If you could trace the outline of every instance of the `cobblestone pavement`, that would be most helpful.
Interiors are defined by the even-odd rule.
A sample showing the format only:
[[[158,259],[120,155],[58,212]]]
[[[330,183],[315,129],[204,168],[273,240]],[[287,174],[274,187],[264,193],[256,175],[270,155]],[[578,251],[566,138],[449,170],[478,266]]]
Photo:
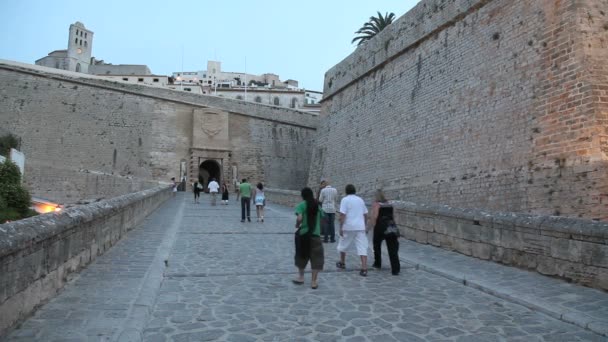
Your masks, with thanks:
[[[443,271],[427,272],[420,259],[437,257],[417,250],[403,254],[403,260],[413,259],[413,264],[404,263],[401,276],[392,276],[388,269],[370,270],[368,277],[359,277],[356,257],[349,255],[346,270],[336,270],[337,252],[334,244],[325,244],[326,264],[324,272],[320,274],[319,289],[311,290],[308,273],[306,285],[297,285],[290,283],[295,274],[293,263],[293,227],[295,219],[291,209],[269,204],[264,222],[240,223],[240,207],[233,200],[228,206],[218,205],[212,208],[204,195],[201,205],[192,203],[190,196],[180,194],[150,216],[143,225],[92,264],[69,284],[64,290],[9,336],[9,341],[360,341],[606,341],[606,337],[515,303],[506,296],[506,300],[469,286]],[[600,292],[597,299],[600,306],[608,295]],[[446,255],[457,260],[457,256]]]

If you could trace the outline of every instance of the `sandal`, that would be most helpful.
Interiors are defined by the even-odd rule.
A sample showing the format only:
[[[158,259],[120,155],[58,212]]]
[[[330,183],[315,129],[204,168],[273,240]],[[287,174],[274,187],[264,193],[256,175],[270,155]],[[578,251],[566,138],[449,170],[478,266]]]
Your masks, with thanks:
[[[293,279],[292,282],[297,285],[301,285],[304,284],[304,281],[296,280],[298,279]]]
[[[367,271],[365,268],[365,270],[361,269],[363,270],[360,270],[359,274],[364,277],[368,276],[367,275]]]
[[[341,262],[337,262],[336,265],[337,268],[341,269],[345,269],[345,264]]]
[[[318,287],[318,283],[314,283],[316,284],[311,284],[311,289],[317,289]]]

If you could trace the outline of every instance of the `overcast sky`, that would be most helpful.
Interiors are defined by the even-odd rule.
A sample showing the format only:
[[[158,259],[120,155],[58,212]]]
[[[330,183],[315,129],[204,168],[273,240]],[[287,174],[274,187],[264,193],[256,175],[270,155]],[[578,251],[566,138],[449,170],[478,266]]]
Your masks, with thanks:
[[[355,50],[355,45],[350,43],[356,30],[377,12],[394,12],[398,18],[415,5],[419,0],[312,0],[296,1],[274,0],[162,0],[108,0],[104,1],[40,0],[0,0],[0,58],[33,64],[36,60],[55,50],[67,48],[69,25],[79,20],[94,33],[93,56],[113,64],[147,64],[154,74],[167,75],[181,70],[187,71],[205,70],[207,60],[218,60],[222,62],[222,70],[260,74],[268,72],[278,74],[282,80],[297,79],[303,88],[322,91],[324,73]]]

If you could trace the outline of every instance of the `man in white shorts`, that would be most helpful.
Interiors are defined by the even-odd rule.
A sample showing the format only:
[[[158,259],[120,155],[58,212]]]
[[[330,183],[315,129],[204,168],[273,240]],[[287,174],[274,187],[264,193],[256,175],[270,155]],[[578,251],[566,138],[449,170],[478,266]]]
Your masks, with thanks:
[[[208,185],[208,188],[211,195],[211,205],[215,206],[216,204],[216,197],[219,191],[220,186],[219,186],[218,182],[215,181],[215,178],[212,178]]]
[[[336,263],[337,268],[345,269],[345,252],[354,241],[357,252],[361,259],[361,265],[360,276],[367,276],[367,251],[368,247],[367,228],[366,224],[368,211],[363,200],[358,196],[356,196],[356,190],[353,184],[348,184],[345,189],[346,195],[341,201],[339,210],[340,216],[339,220],[340,224],[339,234],[340,238],[337,248],[340,253],[340,261]]]

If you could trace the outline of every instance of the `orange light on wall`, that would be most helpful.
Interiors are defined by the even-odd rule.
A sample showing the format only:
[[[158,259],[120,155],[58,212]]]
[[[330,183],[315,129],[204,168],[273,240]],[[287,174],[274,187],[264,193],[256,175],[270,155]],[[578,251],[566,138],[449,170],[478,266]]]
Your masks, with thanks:
[[[63,209],[60,206],[56,205],[45,204],[39,203],[37,203],[33,205],[35,211],[41,214],[52,212],[59,212]]]

